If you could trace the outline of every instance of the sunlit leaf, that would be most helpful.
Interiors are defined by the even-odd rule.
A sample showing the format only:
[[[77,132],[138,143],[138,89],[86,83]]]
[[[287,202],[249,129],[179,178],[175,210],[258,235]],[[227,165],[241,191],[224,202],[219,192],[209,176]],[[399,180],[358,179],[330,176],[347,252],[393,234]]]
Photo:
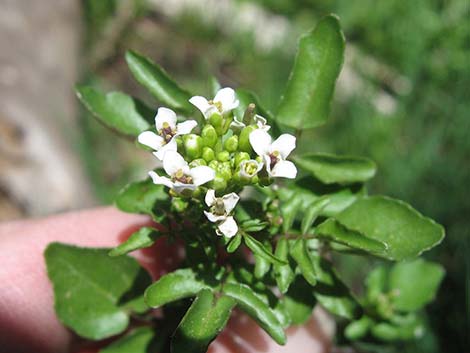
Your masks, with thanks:
[[[109,337],[123,332],[129,324],[129,310],[142,311],[143,299],[142,295],[144,288],[150,284],[150,277],[139,265],[136,260],[127,256],[112,258],[107,255],[109,249],[82,248],[58,243],[52,243],[47,248],[45,253],[48,275],[52,282],[54,290],[56,312],[60,320],[79,335],[89,339],[97,340]]]
[[[109,252],[109,256],[116,256],[123,255],[136,250],[149,247],[153,245],[158,237],[162,236],[162,233],[154,228],[148,227],[142,227],[137,231],[132,234],[127,240]]]
[[[320,20],[315,28],[301,38],[293,69],[278,110],[276,121],[283,125],[296,129],[308,129],[324,124],[328,117],[336,80],[342,67],[345,43],[344,37],[337,16],[329,15]]]

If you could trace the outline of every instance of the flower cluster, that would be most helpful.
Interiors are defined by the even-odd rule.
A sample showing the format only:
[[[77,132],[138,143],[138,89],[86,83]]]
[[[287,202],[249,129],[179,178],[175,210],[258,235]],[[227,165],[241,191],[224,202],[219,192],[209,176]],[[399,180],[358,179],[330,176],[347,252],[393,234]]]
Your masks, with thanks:
[[[178,123],[176,113],[170,109],[162,107],[158,109],[155,119],[155,130],[142,132],[138,137],[138,142],[152,149],[155,157],[163,163],[163,168],[167,176],[160,175],[155,171],[148,172],[155,184],[167,186],[173,196],[197,199],[203,198],[209,210],[203,212],[208,220],[215,223],[217,227],[217,234],[232,237],[238,233],[238,227],[232,213],[239,199],[238,193],[247,185],[269,185],[275,177],[295,178],[297,173],[295,165],[286,159],[295,147],[296,141],[295,137],[289,134],[283,134],[274,141],[268,132],[270,128],[265,118],[254,113],[255,104],[250,104],[242,116],[237,116],[234,112],[239,105],[235,92],[230,87],[219,90],[212,101],[200,96],[194,96],[189,101],[203,114],[204,120],[200,125],[196,120],[188,120]]]

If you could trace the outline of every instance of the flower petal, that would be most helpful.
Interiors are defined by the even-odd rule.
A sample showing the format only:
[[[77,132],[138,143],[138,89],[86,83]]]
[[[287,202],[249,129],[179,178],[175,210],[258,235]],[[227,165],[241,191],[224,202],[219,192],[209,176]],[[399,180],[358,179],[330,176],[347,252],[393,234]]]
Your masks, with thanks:
[[[162,107],[160,107],[157,112],[157,114],[155,118],[155,124],[157,131],[161,130],[164,122],[167,122],[172,129],[175,129],[176,125],[177,118],[176,113],[172,110],[168,108]]]
[[[215,194],[215,190],[213,189],[209,189],[206,194],[205,198],[205,202],[208,207],[210,207],[215,203],[216,199]]]
[[[153,171],[151,171],[148,173],[152,180],[154,184],[168,186],[166,187],[173,188],[173,183],[169,178],[160,176],[155,172]]]
[[[151,131],[144,131],[138,135],[138,142],[155,150],[159,150],[162,146],[164,142],[164,140],[162,137]]]
[[[205,211],[204,212],[204,213],[210,222],[218,222],[226,219],[226,216],[222,215],[216,215],[212,213]]]
[[[276,164],[272,170],[270,171],[270,175],[274,177],[282,177],[286,178],[293,179],[296,177],[297,173],[297,169],[295,165],[291,161],[281,160],[276,163]]]
[[[200,166],[193,168],[190,170],[190,174],[193,180],[193,183],[197,186],[203,185],[204,184],[214,179],[215,177],[215,172],[212,168],[205,166]]]
[[[236,98],[235,91],[231,88],[227,87],[219,90],[216,94],[214,98],[214,102],[220,102],[222,105],[223,111],[224,113],[229,111],[239,106],[239,102]]]
[[[172,188],[176,193],[180,193],[184,191],[185,190],[189,190],[194,191],[197,187],[196,185],[192,184],[187,184],[177,181],[175,182],[174,183]]]
[[[237,131],[238,131],[242,129],[246,126],[243,122],[239,121],[235,118],[234,118],[230,125],[230,129],[231,128]]]
[[[159,160],[163,161],[165,155],[168,151],[172,151],[176,152],[177,150],[177,144],[175,139],[173,137],[168,143],[163,145],[159,150],[153,153]]]
[[[188,164],[187,163],[184,159],[178,152],[170,150],[165,153],[163,160],[163,166],[165,171],[168,175],[172,176],[180,169],[184,171],[188,168]]]
[[[287,134],[283,134],[277,138],[272,144],[271,147],[271,151],[279,151],[280,155],[281,155],[282,159],[286,159],[289,154],[295,149],[296,145],[296,139],[293,135]]]
[[[258,128],[267,132],[268,131],[269,131],[271,127],[268,125],[267,124],[267,120],[263,117],[257,114],[256,114],[254,118],[254,121]]]
[[[272,141],[271,137],[267,132],[260,129],[256,129],[250,133],[249,140],[252,147],[255,152],[260,156],[262,156],[270,152],[271,141]]]
[[[213,105],[209,104],[208,100],[205,98],[201,96],[194,96],[188,100],[188,101],[199,109],[206,119],[210,117],[214,110],[216,111],[216,109]]]
[[[236,205],[240,198],[237,194],[232,192],[232,193],[225,195],[222,198],[224,204],[225,212],[228,214],[234,209]]]
[[[197,126],[197,122],[194,120],[188,120],[177,124],[176,129],[176,134],[178,135],[182,135],[189,134],[193,129],[193,128]]]
[[[225,236],[230,238],[236,235],[238,231],[238,227],[236,222],[232,216],[228,217],[221,223],[218,226],[219,231]]]

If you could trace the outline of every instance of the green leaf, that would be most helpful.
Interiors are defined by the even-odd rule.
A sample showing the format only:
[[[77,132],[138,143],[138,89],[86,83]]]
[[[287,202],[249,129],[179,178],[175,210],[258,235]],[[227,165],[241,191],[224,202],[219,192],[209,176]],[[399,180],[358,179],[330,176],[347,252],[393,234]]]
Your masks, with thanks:
[[[326,122],[330,109],[330,104],[333,94],[336,80],[342,67],[345,43],[344,37],[337,16],[329,15],[320,20],[315,28],[300,39],[299,47],[292,72],[278,110],[276,121],[285,126],[297,129],[308,129],[321,125]]]
[[[348,184],[360,182],[364,182],[374,177],[376,170],[376,166],[374,162],[366,158],[349,156],[340,156],[324,153],[312,153],[294,158],[296,165],[302,169],[310,173],[317,179],[326,184],[338,183],[341,184]]]
[[[288,291],[282,299],[282,305],[289,316],[293,325],[299,325],[303,324],[311,317],[313,309],[316,303],[311,286],[301,277],[297,276],[295,280],[290,286]]]
[[[155,335],[153,331],[150,327],[141,327],[129,332],[129,333],[100,351],[100,353],[146,353],[150,351],[154,351],[152,342],[155,338]]]
[[[128,253],[142,248],[146,248],[151,246],[155,243],[156,239],[163,235],[159,231],[154,228],[148,227],[142,227],[137,231],[132,234],[126,241],[110,251],[109,254],[111,256],[118,256],[123,255]]]
[[[299,206],[303,203],[301,198],[294,197],[281,203],[280,209],[283,219],[282,224],[283,232],[288,233],[290,229],[291,229],[296,217],[303,209]]]
[[[112,258],[107,255],[109,249],[82,248],[58,243],[52,243],[46,248],[45,255],[48,274],[54,288],[56,313],[61,321],[79,335],[89,339],[98,340],[118,334],[124,331],[129,323],[129,310],[142,311],[143,299],[141,295],[144,289],[150,282],[150,277],[139,265],[136,260],[127,256]]]
[[[161,67],[154,63],[149,59],[133,51],[127,51],[125,57],[130,70],[137,81],[146,88],[160,102],[172,109],[188,113],[192,111],[192,107],[189,101],[191,95],[176,84]]]
[[[260,242],[251,236],[247,233],[244,233],[243,238],[248,248],[256,255],[261,257],[270,262],[274,264],[286,264],[286,262],[277,258],[277,257],[273,255],[271,251],[268,249]]]
[[[344,332],[346,337],[351,340],[357,340],[365,336],[368,332],[370,328],[374,323],[370,317],[363,315],[359,320],[353,321],[347,325]]]
[[[365,236],[359,232],[351,230],[332,218],[330,218],[325,221],[316,227],[315,233],[318,237],[346,245],[352,248],[357,249],[374,254],[380,254],[386,251],[387,246],[382,242]]]
[[[210,288],[210,286],[205,279],[197,275],[192,269],[186,268],[188,269],[180,269],[165,275],[148,287],[144,294],[146,303],[152,308],[156,308],[164,305],[168,303],[189,297],[194,297],[203,289]]]
[[[263,257],[256,254],[254,255],[255,261],[255,265],[254,274],[256,278],[260,279],[264,277],[267,272],[269,272],[271,266],[271,262],[267,260]],[[265,248],[270,252],[272,252],[272,248],[271,244],[267,241],[266,241],[262,243]]]
[[[152,111],[137,100],[121,92],[111,92],[106,94],[94,88],[86,86],[77,86],[76,93],[80,100],[92,114],[108,127],[116,131],[125,135],[136,136],[141,132],[145,130],[150,126],[148,122],[154,115]]]
[[[361,198],[335,217],[338,221],[351,230],[357,231],[369,238],[385,243],[388,248],[381,253],[376,255],[392,260],[399,261],[416,257],[424,251],[428,250],[441,242],[444,237],[444,228],[432,220],[423,216],[409,205],[401,201],[382,196],[374,196]]]
[[[224,328],[230,316],[232,309],[235,304],[235,300],[227,296],[223,295],[216,298],[212,292],[207,289],[203,289],[197,296],[183,318],[171,340],[171,353],[205,353],[209,345]]]
[[[274,277],[276,281],[278,287],[281,293],[286,293],[295,276],[294,272],[288,262],[289,246],[287,238],[281,237],[278,242],[276,247],[275,254],[276,257],[286,262],[286,264],[274,264]]]
[[[290,250],[290,254],[295,261],[296,261],[303,276],[311,286],[315,286],[317,282],[317,278],[312,260],[308,251],[305,239],[300,238],[295,241]]]
[[[400,263],[394,265],[390,272],[389,279],[389,290],[397,295],[392,296],[392,304],[396,310],[405,311],[414,311],[419,310],[434,299],[440,284],[445,274],[443,267],[438,264],[426,261],[422,259],[417,259],[416,261]]]
[[[223,292],[228,296],[234,299],[243,311],[247,313],[251,317],[279,344],[284,345],[286,342],[286,337],[281,324],[273,311],[258,294],[253,291],[249,286],[243,284],[227,283],[223,287]]]
[[[226,248],[228,253],[232,253],[236,251],[240,245],[242,240],[242,237],[240,233],[239,232],[236,236],[231,239]]]
[[[170,198],[162,185],[155,185],[150,178],[142,181],[131,183],[124,187],[119,193],[115,201],[116,206],[122,211],[132,213],[153,214],[153,209],[156,203],[166,201]]]
[[[360,312],[360,308],[357,302],[352,295],[350,291],[337,275],[331,263],[317,255],[312,257],[318,279],[318,283],[314,289],[314,294],[319,303],[327,310],[331,313],[345,318],[352,319],[357,318]]]
[[[325,196],[317,199],[311,202],[306,208],[305,214],[302,219],[301,230],[302,234],[308,234],[309,231],[316,219],[323,210],[330,202],[329,196]]]

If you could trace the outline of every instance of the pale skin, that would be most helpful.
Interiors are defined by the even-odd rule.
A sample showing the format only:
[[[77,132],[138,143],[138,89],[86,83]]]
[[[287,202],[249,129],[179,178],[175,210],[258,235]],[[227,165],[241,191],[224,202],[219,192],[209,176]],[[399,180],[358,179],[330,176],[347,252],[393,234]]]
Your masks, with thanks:
[[[47,277],[43,255],[44,250],[49,243],[55,241],[90,247],[110,247],[115,246],[127,238],[130,234],[141,226],[150,224],[150,220],[144,216],[126,214],[109,207],[68,213],[41,219],[21,220],[0,224],[0,350],[5,353],[60,353],[71,352],[88,353],[97,352],[97,348],[82,341],[61,325],[54,313],[52,287]],[[330,341],[318,321],[313,317],[305,326],[289,328],[288,332],[288,343],[284,346],[279,346],[252,321],[246,316],[236,312],[233,316],[224,332],[210,346],[209,353],[243,353],[262,352],[279,353],[296,353],[300,352],[321,353],[330,351]],[[168,257],[169,252],[177,253],[175,248],[170,248],[163,242],[158,242],[155,247],[132,254],[155,277],[176,266],[175,257]]]

